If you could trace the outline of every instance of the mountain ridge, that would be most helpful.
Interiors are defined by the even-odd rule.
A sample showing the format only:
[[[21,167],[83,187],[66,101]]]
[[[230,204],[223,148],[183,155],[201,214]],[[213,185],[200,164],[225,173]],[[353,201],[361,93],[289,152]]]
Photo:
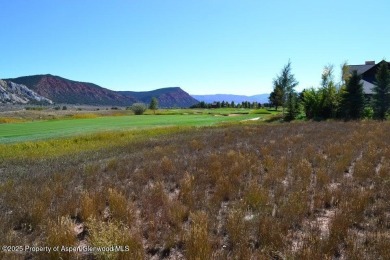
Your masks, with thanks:
[[[93,105],[110,105],[125,106],[137,101],[136,99],[129,97],[125,97],[116,93],[116,92],[99,86],[93,83],[76,81],[63,78],[62,77],[49,74],[43,74],[39,75],[25,76],[6,80],[25,85],[30,89],[56,103],[78,104]]]
[[[150,91],[143,91],[139,92],[131,91],[119,91],[119,93],[132,96],[146,104],[150,103],[152,97],[156,97],[158,99],[160,107],[188,107],[197,104],[199,101],[195,99],[190,95],[179,87],[168,87],[166,88],[162,88]]]
[[[4,80],[25,86],[39,95],[51,100],[56,103],[60,103],[86,105],[101,105],[124,106],[129,106],[134,103],[139,102],[148,103],[154,95],[158,100],[161,108],[166,107],[188,107],[199,102],[194,99],[186,92],[179,87],[165,88],[149,91],[140,92],[130,91],[115,91],[105,88],[93,83],[77,81],[64,78],[59,76],[48,74],[41,74],[37,75],[25,76],[14,78],[9,78]]]

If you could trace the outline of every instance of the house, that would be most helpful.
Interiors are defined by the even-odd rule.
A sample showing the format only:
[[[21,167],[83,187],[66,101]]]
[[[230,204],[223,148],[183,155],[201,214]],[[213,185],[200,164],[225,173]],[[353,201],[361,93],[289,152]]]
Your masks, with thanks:
[[[375,76],[380,65],[383,62],[387,62],[383,59],[380,63],[375,63],[375,61],[366,61],[364,65],[349,65],[349,71],[351,74],[354,70],[358,72],[356,73],[362,77],[361,83],[363,84],[363,91],[366,96],[369,96],[373,94],[373,87],[375,86],[375,82],[376,80]],[[388,61],[388,65],[390,69],[390,64]]]

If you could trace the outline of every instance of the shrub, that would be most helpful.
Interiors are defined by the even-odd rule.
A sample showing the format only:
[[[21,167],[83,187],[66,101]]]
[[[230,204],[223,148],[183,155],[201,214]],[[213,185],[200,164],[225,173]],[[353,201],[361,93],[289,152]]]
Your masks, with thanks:
[[[249,184],[249,186],[244,194],[243,199],[244,202],[247,207],[252,210],[264,210],[264,209],[267,205],[269,199],[268,196],[268,190],[262,189],[261,186],[256,183],[253,182]]]
[[[100,193],[96,192],[90,193],[91,192],[86,192],[82,194],[80,201],[80,216],[82,220],[86,220],[91,217],[99,217],[101,212],[103,212],[105,204],[104,198],[102,197]]]
[[[208,220],[206,212],[197,212],[191,215],[192,224],[186,241],[186,253],[187,259],[193,260],[202,259],[211,259],[211,252],[212,254],[211,246],[211,242],[208,233]]]
[[[243,211],[238,209],[233,209],[229,214],[227,218],[226,225],[227,233],[229,238],[229,242],[230,247],[235,254],[235,258],[242,259],[250,259],[250,255],[248,241],[249,237],[248,236],[249,225],[247,220],[245,220],[245,215]]]
[[[141,115],[145,112],[147,108],[145,104],[143,103],[134,103],[130,108],[134,113],[136,115]]]
[[[44,107],[25,107],[26,110],[32,110],[41,111],[45,109]]]
[[[76,235],[74,231],[74,224],[70,218],[64,217],[59,217],[56,221],[50,220],[48,221],[47,228],[46,233],[47,231],[46,245],[51,247],[62,246],[71,247],[76,246],[77,238],[76,240]],[[50,258],[66,259],[70,259],[71,256],[74,257],[76,256],[67,252],[55,251],[50,251]]]
[[[90,237],[90,242],[92,247],[97,247],[105,249],[97,253],[98,259],[130,259],[127,257],[131,256],[131,259],[144,259],[144,253],[141,239],[139,235],[126,226],[121,225],[116,222],[102,222],[93,218],[88,221],[87,225]],[[115,250],[112,250],[113,246]]]
[[[365,106],[363,110],[363,118],[370,119],[372,119],[374,115],[374,111],[372,107],[370,106]]]
[[[108,192],[108,202],[111,214],[113,219],[121,222],[130,226],[132,225],[135,219],[134,216],[135,212],[135,208],[133,204],[127,200],[123,194],[119,192],[114,189],[109,189]]]
[[[179,198],[182,203],[186,205],[190,208],[193,208],[195,204],[195,199],[193,193],[195,190],[194,180],[194,176],[189,174],[190,173],[186,172],[185,173],[183,177],[180,181],[180,189]]]

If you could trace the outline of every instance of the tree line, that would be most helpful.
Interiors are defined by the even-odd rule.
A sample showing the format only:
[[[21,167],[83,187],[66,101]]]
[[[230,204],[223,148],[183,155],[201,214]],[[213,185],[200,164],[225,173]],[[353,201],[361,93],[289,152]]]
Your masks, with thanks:
[[[323,120],[333,118],[347,120],[358,120],[364,118],[372,118],[380,120],[385,120],[390,107],[390,73],[387,62],[383,61],[380,65],[375,76],[375,85],[370,96],[364,94],[360,75],[354,70],[351,74],[348,66],[345,62],[341,68],[341,83],[335,83],[333,74],[334,70],[333,64],[325,66],[321,77],[321,85],[317,88],[312,88],[304,89],[301,93],[297,93],[294,88],[299,84],[291,70],[291,62],[289,61],[283,68],[281,72],[273,81],[273,90],[269,98],[271,105],[277,109],[282,106],[283,112],[283,116],[286,121],[290,121],[295,119],[303,111],[307,119]]]
[[[221,101],[223,102],[218,101],[211,103],[207,103],[203,101],[200,102],[190,107],[191,108],[246,108],[255,109],[260,108],[263,106],[267,106],[267,104],[263,104],[263,105],[259,102],[255,102],[243,101],[240,103],[236,103],[233,101],[230,102],[226,101]]]

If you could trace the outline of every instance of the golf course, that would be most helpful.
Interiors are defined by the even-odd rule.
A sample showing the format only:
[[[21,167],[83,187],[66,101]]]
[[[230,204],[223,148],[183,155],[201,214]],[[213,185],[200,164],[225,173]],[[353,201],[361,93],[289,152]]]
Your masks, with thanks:
[[[236,122],[253,119],[261,119],[261,117],[251,111],[243,111],[226,110],[221,109],[206,113],[189,114],[179,110],[173,110],[169,113],[156,115],[150,114],[137,116],[133,115],[115,116],[100,116],[96,114],[82,114],[79,116],[49,120],[43,120],[4,124],[0,124],[0,143],[12,143],[25,141],[44,140],[42,139],[69,137],[79,135],[110,131],[121,131],[147,129],[159,127],[186,126],[193,126],[197,127],[210,126],[223,123]],[[261,111],[265,113],[268,111]]]

